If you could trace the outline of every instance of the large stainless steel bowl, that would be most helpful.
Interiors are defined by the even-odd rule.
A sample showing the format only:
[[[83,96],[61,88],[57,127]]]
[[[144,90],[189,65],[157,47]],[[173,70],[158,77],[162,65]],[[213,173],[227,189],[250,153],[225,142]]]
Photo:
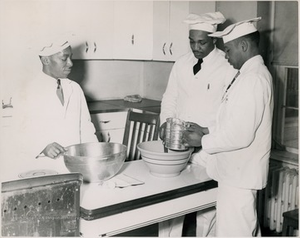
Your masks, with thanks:
[[[67,151],[64,155],[64,162],[67,168],[71,172],[80,172],[83,176],[83,180],[87,182],[99,182],[110,179],[117,174],[123,165],[126,157],[127,146],[118,143],[100,142],[96,142],[94,143],[88,143],[78,144],[67,147]]]

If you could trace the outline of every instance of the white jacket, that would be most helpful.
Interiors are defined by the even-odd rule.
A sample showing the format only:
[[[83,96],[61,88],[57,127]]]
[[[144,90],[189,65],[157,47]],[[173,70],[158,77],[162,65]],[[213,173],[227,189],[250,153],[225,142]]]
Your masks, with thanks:
[[[165,122],[168,117],[176,117],[186,121],[194,122],[204,127],[210,127],[215,125],[216,117],[216,113],[221,102],[222,93],[228,81],[232,79],[236,72],[236,70],[231,67],[225,58],[225,53],[216,48],[204,58],[201,66],[201,70],[195,75],[193,73],[193,66],[197,63],[198,59],[190,52],[184,55],[176,61],[172,69],[166,91],[163,96],[161,107],[161,113],[160,117],[161,123]]]
[[[34,159],[49,143],[56,142],[65,147],[74,144],[89,142],[98,142],[97,137],[95,135],[95,128],[91,121],[89,112],[83,92],[80,86],[75,82],[68,79],[61,79],[61,83],[64,95],[64,105],[63,107],[56,94],[57,80],[43,73],[39,73],[37,77],[26,84],[18,98],[15,102],[15,113],[14,117],[15,121],[16,145],[19,151],[18,156],[20,159],[35,163],[39,160],[52,160],[49,158],[44,158]]]
[[[217,117],[217,123],[215,129],[202,138],[202,156],[207,156],[206,160],[207,172],[210,177],[217,181],[221,181],[231,186],[250,189],[261,189],[266,186],[267,180],[271,142],[271,130],[273,110],[273,95],[272,78],[268,70],[265,65],[261,56],[255,56],[244,63],[240,71],[240,75],[232,85],[224,99],[219,109]]]

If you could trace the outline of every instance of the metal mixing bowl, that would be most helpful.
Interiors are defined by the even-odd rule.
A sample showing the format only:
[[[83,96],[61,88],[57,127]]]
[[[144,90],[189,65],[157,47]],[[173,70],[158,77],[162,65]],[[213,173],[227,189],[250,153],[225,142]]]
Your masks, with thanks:
[[[64,162],[67,168],[71,172],[78,172],[82,174],[84,182],[99,182],[110,179],[117,174],[123,165],[126,157],[127,146],[118,143],[100,142],[96,142],[94,143],[88,143],[78,144],[67,147],[67,150],[64,155]]]

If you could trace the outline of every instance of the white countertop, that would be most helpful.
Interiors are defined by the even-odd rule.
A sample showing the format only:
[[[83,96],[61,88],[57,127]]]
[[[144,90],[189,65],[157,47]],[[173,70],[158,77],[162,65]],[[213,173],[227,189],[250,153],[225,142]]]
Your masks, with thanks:
[[[211,180],[206,173],[205,168],[195,165],[188,165],[186,169],[183,170],[179,176],[166,178],[153,176],[144,162],[145,161],[139,160],[138,161],[126,162],[119,173],[120,174],[124,174],[136,179],[144,182],[144,184],[122,188],[111,188],[107,186],[102,186],[97,183],[84,183],[81,187],[81,202],[82,212],[92,216],[98,213],[108,212],[110,215],[110,205],[114,213],[118,212],[119,208],[121,213],[126,210],[126,205],[128,208],[136,206],[136,202],[143,204],[150,204],[174,197],[174,198],[188,194],[193,192],[192,189],[205,189],[204,184],[205,182],[209,183]],[[165,198],[160,196],[167,196],[170,198]],[[191,191],[185,191],[185,189],[190,189]],[[204,188],[199,188],[202,184]],[[134,201],[134,205],[130,203]],[[100,216],[104,216],[102,213]]]
[[[122,188],[110,188],[95,184],[83,184],[81,187],[81,208],[80,231],[83,237],[111,236],[142,227],[161,222],[193,212],[209,208],[215,206],[217,191],[216,187],[217,183],[208,177],[203,167],[194,165],[189,165],[179,176],[170,178],[162,178],[151,175],[147,167],[142,160],[141,160],[126,163],[120,173],[128,175],[139,180],[144,181],[144,184]]]

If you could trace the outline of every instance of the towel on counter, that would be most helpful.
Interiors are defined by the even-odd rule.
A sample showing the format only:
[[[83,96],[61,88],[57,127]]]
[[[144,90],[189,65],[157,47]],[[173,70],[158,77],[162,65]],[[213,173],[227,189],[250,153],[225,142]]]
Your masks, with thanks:
[[[133,178],[132,177],[125,174],[120,174],[110,179],[99,184],[102,188],[107,188],[111,189],[118,188],[124,188],[129,186],[133,186],[140,185],[144,184],[144,182],[137,179]]]
[[[124,97],[124,101],[133,102],[135,103],[140,102],[142,101],[142,97],[140,95],[136,94],[134,95],[129,95]]]

